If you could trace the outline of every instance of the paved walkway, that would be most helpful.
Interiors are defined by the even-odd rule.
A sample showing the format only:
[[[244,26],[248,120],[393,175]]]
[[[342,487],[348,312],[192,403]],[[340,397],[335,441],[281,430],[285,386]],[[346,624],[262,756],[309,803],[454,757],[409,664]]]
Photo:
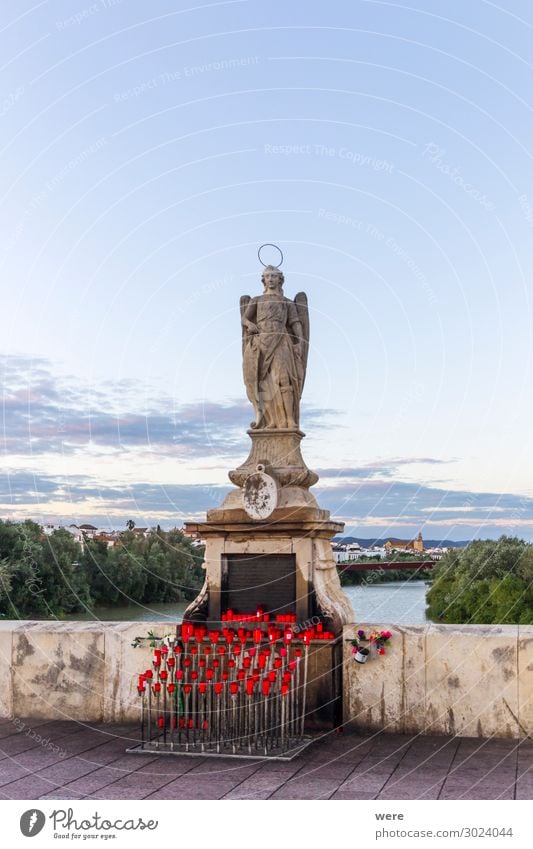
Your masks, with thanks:
[[[384,734],[361,736],[353,734],[328,734],[292,762],[242,761],[127,754],[123,751],[137,739],[136,731],[129,726],[80,724],[68,721],[42,722],[16,720],[0,720],[0,798],[11,799],[290,799],[533,799],[533,741],[411,736]]]

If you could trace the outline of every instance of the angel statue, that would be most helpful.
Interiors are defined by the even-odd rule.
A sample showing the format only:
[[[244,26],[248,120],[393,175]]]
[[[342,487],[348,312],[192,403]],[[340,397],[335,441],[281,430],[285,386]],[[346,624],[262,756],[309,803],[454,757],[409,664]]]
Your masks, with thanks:
[[[267,265],[262,274],[263,294],[253,298],[241,296],[240,303],[243,345],[243,372],[247,395],[255,410],[255,420],[251,425],[252,429],[281,428],[295,429],[299,427],[299,409],[306,372],[309,342],[309,317],[306,293],[298,293],[293,301],[283,295],[284,276],[277,266]]]

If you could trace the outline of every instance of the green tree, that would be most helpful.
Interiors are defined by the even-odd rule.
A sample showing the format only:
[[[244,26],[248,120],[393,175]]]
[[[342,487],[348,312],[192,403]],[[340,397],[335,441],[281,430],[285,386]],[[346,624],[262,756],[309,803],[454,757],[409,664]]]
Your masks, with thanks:
[[[463,549],[451,549],[435,567],[431,577],[432,585],[427,595],[429,617],[435,621],[452,623],[507,624],[533,624],[533,546],[515,537],[502,536],[499,540],[476,540]]]

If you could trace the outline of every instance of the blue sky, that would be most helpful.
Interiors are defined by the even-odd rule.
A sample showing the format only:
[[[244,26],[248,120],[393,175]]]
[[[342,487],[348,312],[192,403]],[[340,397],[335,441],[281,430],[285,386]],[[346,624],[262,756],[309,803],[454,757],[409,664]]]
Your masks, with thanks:
[[[0,23],[1,186],[0,201],[3,328],[1,351],[4,416],[0,515],[123,525],[126,518],[169,526],[200,515],[219,501],[228,484],[227,472],[246,457],[250,411],[241,378],[238,296],[260,292],[257,245],[278,242],[285,253],[286,295],[306,290],[310,301],[312,343],[302,416],[305,460],[322,474],[315,493],[357,535],[391,534],[462,539],[512,532],[533,540],[531,310],[533,199],[532,139],[533,12],[528,2],[398,2],[262,3],[257,0],[212,3],[50,2],[7,7]]]

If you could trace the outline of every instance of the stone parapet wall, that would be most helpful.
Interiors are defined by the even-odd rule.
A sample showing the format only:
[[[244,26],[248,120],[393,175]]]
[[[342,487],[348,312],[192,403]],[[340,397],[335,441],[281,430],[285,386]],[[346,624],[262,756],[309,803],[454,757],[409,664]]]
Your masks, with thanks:
[[[450,625],[400,626],[362,623],[344,628],[344,721],[350,726],[364,731],[379,730],[396,733],[445,734],[475,737],[502,737],[523,738],[533,736],[533,626],[501,625]],[[367,632],[375,629],[392,631],[392,638],[383,656],[372,654],[364,665],[354,662],[350,641],[360,627]]]
[[[432,625],[424,626],[398,626],[372,623],[345,627],[343,636],[344,722],[362,731],[382,730],[388,732],[522,738],[533,735],[533,626]],[[152,629],[158,636],[173,632],[173,625],[156,622],[18,622],[0,621],[0,669],[3,684],[0,690],[0,714],[39,719],[70,719],[82,722],[123,722],[139,720],[139,700],[136,689],[137,674],[151,665],[150,647],[132,648],[132,640]],[[359,627],[387,629],[394,634],[385,655],[372,657],[363,666],[354,662],[350,642]]]
[[[136,688],[138,674],[151,666],[152,650],[147,646],[134,648],[130,645],[136,636],[145,636],[150,629],[159,636],[175,632],[175,625],[158,622],[45,622],[31,621],[13,622],[5,621],[0,623],[0,672],[4,684],[0,691],[0,709],[3,716],[15,716],[39,719],[66,719],[91,722],[138,722],[140,701]]]

